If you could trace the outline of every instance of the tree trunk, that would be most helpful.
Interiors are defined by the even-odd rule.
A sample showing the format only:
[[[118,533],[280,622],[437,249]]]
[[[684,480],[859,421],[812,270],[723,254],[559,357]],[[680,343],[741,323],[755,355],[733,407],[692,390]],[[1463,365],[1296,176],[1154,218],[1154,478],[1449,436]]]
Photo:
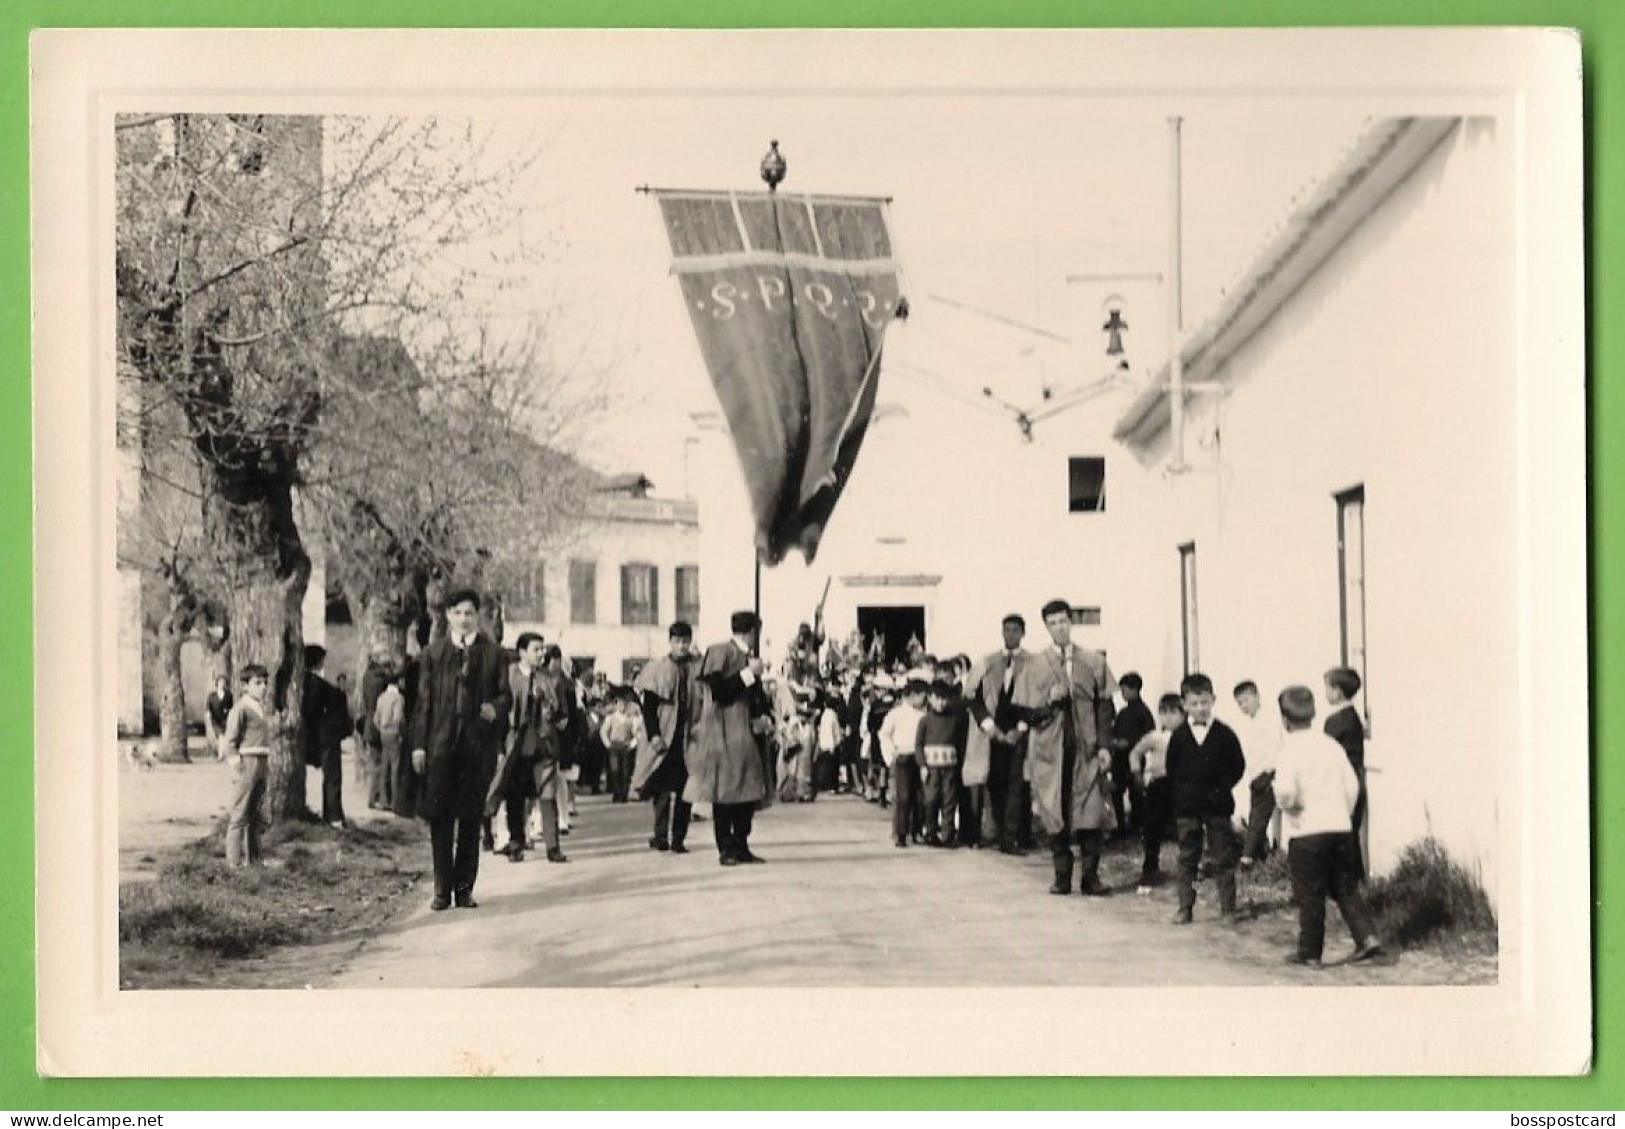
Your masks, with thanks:
[[[264,665],[270,676],[269,726],[271,731],[267,808],[270,819],[308,818],[303,741],[303,603],[311,571],[294,519],[291,488],[268,474],[252,482],[250,499],[236,505],[224,499],[221,491],[212,491],[205,515],[205,531],[221,556],[221,572],[226,581],[233,665],[239,671],[249,664]]]
[[[359,601],[352,601],[360,643],[356,670],[353,676],[355,686],[363,686],[370,664],[382,660],[397,672],[404,667],[407,655],[407,638],[415,617],[410,605],[397,598],[369,596]]]
[[[159,643],[162,684],[159,715],[160,733],[159,760],[168,763],[187,763],[191,760],[188,754],[182,669],[182,649],[186,636],[185,626],[179,621],[179,613],[173,609],[161,620]]]

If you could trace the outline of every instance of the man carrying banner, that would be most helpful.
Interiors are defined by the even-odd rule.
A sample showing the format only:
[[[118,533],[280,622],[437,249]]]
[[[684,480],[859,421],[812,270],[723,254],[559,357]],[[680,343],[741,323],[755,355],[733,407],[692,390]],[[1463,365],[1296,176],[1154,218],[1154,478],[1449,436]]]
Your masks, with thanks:
[[[687,852],[685,841],[693,806],[682,797],[688,776],[686,756],[692,744],[697,693],[692,647],[692,627],[679,620],[669,628],[669,654],[652,660],[639,672],[633,687],[639,693],[647,739],[639,742],[631,786],[636,795],[653,801],[654,825],[650,848],[679,854]]]
[[[711,803],[720,865],[729,866],[766,861],[750,852],[748,841],[756,805],[766,798],[762,741],[773,725],[771,708],[762,685],[763,663],[755,653],[760,621],[752,611],[739,611],[730,616],[731,640],[708,647],[700,664],[697,678],[701,687],[699,722],[683,798],[688,804]]]

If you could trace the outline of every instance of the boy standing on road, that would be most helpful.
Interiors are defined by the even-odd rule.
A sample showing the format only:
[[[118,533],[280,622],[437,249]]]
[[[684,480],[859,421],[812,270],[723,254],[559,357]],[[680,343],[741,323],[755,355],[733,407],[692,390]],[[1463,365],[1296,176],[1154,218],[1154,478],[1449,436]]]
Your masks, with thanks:
[[[1191,924],[1196,897],[1195,882],[1205,846],[1212,865],[1221,913],[1228,921],[1237,919],[1236,879],[1237,845],[1231,821],[1235,806],[1232,790],[1245,773],[1245,759],[1237,736],[1228,726],[1212,717],[1214,697],[1211,679],[1197,672],[1182,680],[1181,693],[1187,721],[1176,729],[1168,741],[1167,768],[1178,843],[1179,908],[1173,924]]]

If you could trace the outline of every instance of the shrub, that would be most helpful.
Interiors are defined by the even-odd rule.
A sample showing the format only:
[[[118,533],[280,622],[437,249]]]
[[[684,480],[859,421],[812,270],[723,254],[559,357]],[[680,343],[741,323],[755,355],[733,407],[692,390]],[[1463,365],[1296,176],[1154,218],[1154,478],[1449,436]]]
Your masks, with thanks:
[[[1497,920],[1488,896],[1477,876],[1455,861],[1437,840],[1430,836],[1406,846],[1392,872],[1371,882],[1368,895],[1380,937],[1407,946],[1431,937],[1479,933],[1495,934]]]

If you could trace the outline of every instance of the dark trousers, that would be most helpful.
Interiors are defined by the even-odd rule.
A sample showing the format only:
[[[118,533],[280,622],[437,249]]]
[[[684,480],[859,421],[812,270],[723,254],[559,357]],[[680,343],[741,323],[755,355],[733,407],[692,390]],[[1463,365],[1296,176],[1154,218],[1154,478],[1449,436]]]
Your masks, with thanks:
[[[997,838],[1001,846],[1010,847],[1027,844],[1032,839],[1030,784],[1023,779],[1026,751],[1023,745],[1013,746],[991,740],[989,774],[987,784],[987,810],[991,817],[990,835]]]
[[[322,776],[322,820],[328,823],[342,822],[345,818],[342,803],[342,748],[335,744],[323,750],[321,766]]]
[[[751,830],[755,807],[754,803],[722,804],[717,802],[713,807],[713,822],[715,838],[719,853],[723,857],[743,858],[749,851],[748,840]]]
[[[1138,778],[1131,772],[1128,750],[1114,750],[1112,754],[1111,777],[1111,801],[1118,828],[1127,833],[1131,828],[1137,830],[1143,819],[1143,795]],[[1125,796],[1129,802],[1125,806]],[[1129,814],[1131,810],[1132,822]]]
[[[608,775],[608,786],[613,802],[624,803],[628,801],[633,750],[629,748],[620,748],[610,747],[607,751]]]
[[[1357,767],[1358,791],[1356,803],[1351,815],[1351,821],[1355,847],[1353,858],[1356,877],[1361,880],[1365,880],[1366,872],[1364,853],[1364,844],[1366,840],[1366,825],[1368,798],[1365,770],[1363,764]]]
[[[434,888],[436,896],[449,896],[454,892],[465,895],[471,894],[476,880],[479,863],[481,820],[477,818],[447,818],[429,820],[433,863]]]
[[[893,808],[893,837],[895,842],[906,842],[913,825],[913,815],[919,792],[919,769],[915,756],[898,754],[895,758],[890,771]]]
[[[1254,860],[1262,860],[1268,855],[1268,830],[1276,808],[1273,790],[1274,772],[1263,772],[1254,777],[1250,784],[1250,806],[1243,855]]]
[[[924,789],[924,827],[926,838],[949,842],[956,842],[955,815],[959,805],[959,771],[957,766],[950,766],[927,768]]]
[[[684,845],[692,813],[692,805],[684,801],[679,790],[658,792],[654,797],[654,840],[671,845]]]
[[[1141,792],[1138,822],[1143,850],[1142,880],[1155,879],[1160,873],[1160,852],[1163,841],[1168,837],[1171,812],[1171,786],[1165,777],[1148,784]]]
[[[515,763],[503,792],[503,801],[505,812],[509,848],[522,848],[525,844],[526,835],[527,797],[532,788],[534,779],[533,762],[522,760]]]
[[[1086,890],[1100,887],[1099,869],[1105,836],[1105,831],[1094,829],[1075,831],[1065,829],[1051,836],[1050,842],[1056,885],[1070,890],[1074,869],[1073,843],[1077,845],[1077,859],[1081,864],[1080,888]]]
[[[1352,833],[1324,833],[1292,839],[1288,849],[1288,864],[1294,897],[1299,913],[1298,955],[1305,959],[1320,959],[1323,950],[1325,927],[1325,901],[1328,896],[1336,903],[1358,948],[1373,938],[1374,930],[1373,919],[1359,885],[1359,846]]]
[[[959,794],[959,841],[964,844],[978,844],[981,840],[982,822],[987,790],[984,785],[961,786]]]
[[[1181,909],[1192,909],[1196,900],[1195,884],[1205,844],[1212,866],[1212,875],[1217,889],[1220,908],[1225,912],[1235,911],[1237,903],[1235,868],[1238,857],[1238,843],[1228,815],[1202,818],[1177,818],[1179,902]]]

